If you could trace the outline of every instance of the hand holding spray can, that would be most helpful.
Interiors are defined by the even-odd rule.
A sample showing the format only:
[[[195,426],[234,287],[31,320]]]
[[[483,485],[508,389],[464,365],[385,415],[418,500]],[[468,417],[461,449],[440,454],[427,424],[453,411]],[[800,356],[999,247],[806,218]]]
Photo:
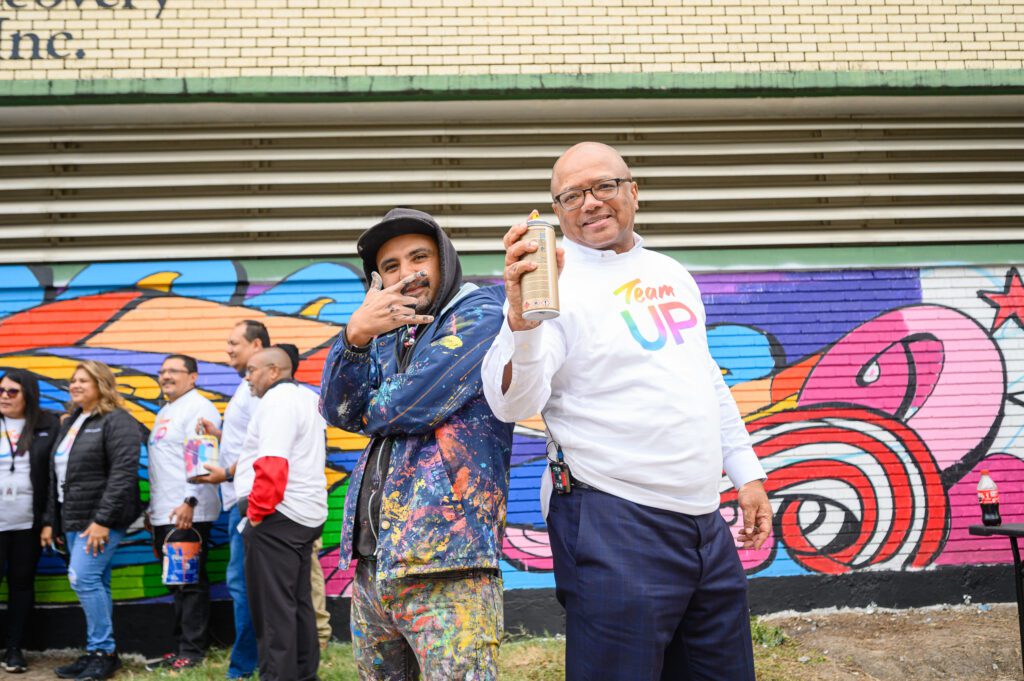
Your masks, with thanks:
[[[539,219],[539,213],[534,209],[526,223],[528,230],[519,240],[526,243],[534,240],[538,245],[537,250],[523,256],[522,261],[537,263],[538,268],[523,275],[520,283],[522,295],[523,309],[522,317],[527,320],[536,321],[559,317],[558,274],[554,227],[549,223]]]

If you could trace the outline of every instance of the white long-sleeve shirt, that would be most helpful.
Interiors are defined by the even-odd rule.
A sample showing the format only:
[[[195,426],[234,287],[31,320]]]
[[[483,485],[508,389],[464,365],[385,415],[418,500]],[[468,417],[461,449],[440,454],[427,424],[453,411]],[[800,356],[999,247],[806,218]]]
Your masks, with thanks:
[[[708,347],[704,309],[696,282],[684,267],[669,257],[644,249],[638,235],[633,249],[623,254],[593,250],[565,240],[566,263],[559,281],[562,315],[528,331],[512,332],[506,320],[483,362],[482,373],[485,396],[497,417],[509,423],[542,412],[552,438],[560,444],[574,477],[601,490],[642,505],[694,515],[716,511],[723,468],[736,489],[752,480],[765,478],[737,408]],[[504,367],[512,360],[512,383],[504,395],[501,390]],[[546,471],[542,486],[542,507],[546,510],[551,481]]]
[[[197,422],[203,418],[220,425],[220,415],[211,401],[201,395],[197,389],[192,389],[174,401],[163,406],[157,414],[148,445],[148,465],[150,488],[149,508],[151,521],[154,526],[171,525],[170,514],[188,497],[196,497],[198,502],[193,512],[193,522],[213,522],[220,516],[220,503],[216,487],[208,484],[192,484],[187,481],[184,454],[184,448],[187,438],[195,434]]]

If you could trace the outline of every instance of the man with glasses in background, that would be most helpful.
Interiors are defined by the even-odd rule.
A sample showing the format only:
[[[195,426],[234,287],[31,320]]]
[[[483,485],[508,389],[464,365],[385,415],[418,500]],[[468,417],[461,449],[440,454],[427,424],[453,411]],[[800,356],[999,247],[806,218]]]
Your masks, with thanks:
[[[197,535],[201,542],[199,582],[169,587],[174,599],[174,634],[177,648],[147,665],[147,670],[178,670],[196,666],[204,659],[208,643],[210,590],[206,570],[211,528],[220,513],[220,503],[215,487],[191,483],[187,478],[184,452],[187,439],[196,433],[198,424],[205,419],[219,426],[220,417],[216,407],[196,389],[198,366],[195,359],[186,355],[175,354],[166,357],[158,373],[159,381],[166,403],[157,413],[148,444],[148,464],[150,499],[147,520],[151,526],[154,551],[162,556],[165,541],[172,532],[179,530],[177,541],[189,541]]]
[[[765,478],[733,399],[709,350],[701,294],[689,273],[677,261],[644,248],[633,227],[640,196],[629,168],[617,151],[604,144],[582,143],[567,150],[553,167],[551,182],[553,205],[565,238],[559,250],[561,317],[533,322],[522,318],[521,276],[537,267],[520,259],[538,245],[521,241],[527,225],[515,225],[505,236],[506,321],[482,364],[483,387],[489,404],[500,419],[511,423],[542,412],[549,434],[550,477],[543,478],[542,503],[551,539],[557,596],[567,611],[566,677],[571,681],[594,678],[633,681],[667,679],[755,679],[744,573],[730,531],[718,510],[723,466],[737,492],[742,516],[738,538],[744,547],[759,548],[770,532],[772,512],[762,482]]]

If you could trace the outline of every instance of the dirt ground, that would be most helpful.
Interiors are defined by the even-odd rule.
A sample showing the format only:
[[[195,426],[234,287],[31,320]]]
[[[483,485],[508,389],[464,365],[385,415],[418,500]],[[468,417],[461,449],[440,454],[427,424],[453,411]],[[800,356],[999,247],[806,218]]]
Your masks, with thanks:
[[[759,681],[930,681],[934,680],[981,681],[1019,681],[1023,679],[1016,606],[1009,604],[981,605],[973,604],[902,610],[871,608],[848,610],[825,610],[808,613],[779,613],[761,618],[764,623],[781,629],[788,637],[784,643],[770,647],[759,646],[756,652]],[[73,651],[51,651],[47,653],[29,653],[30,672],[9,678],[30,681],[54,678],[51,668],[73,657]],[[117,676],[126,679],[147,677],[146,672],[138,673],[140,658],[131,655],[130,669]],[[203,677],[219,678],[219,673]]]
[[[791,638],[786,644],[772,650],[779,651],[774,661],[770,650],[759,651],[759,679],[799,679],[803,681],[844,681],[859,680],[899,681],[964,680],[1006,681],[1024,679],[1016,606],[1011,604],[940,606],[919,609],[897,610],[871,608],[837,611],[833,609],[806,613],[781,613],[761,618],[782,630]],[[802,670],[793,669],[794,654]],[[771,669],[772,663],[778,663],[778,674]]]

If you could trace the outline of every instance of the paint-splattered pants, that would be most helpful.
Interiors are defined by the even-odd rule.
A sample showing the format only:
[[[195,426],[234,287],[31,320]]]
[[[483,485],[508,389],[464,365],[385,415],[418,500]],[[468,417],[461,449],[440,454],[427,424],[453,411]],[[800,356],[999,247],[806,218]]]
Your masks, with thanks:
[[[373,579],[373,561],[360,560],[357,566],[352,594],[351,623],[354,654],[361,679],[400,681],[422,678],[426,681],[485,681],[497,678],[497,654],[503,628],[502,583],[499,575],[489,570],[467,570],[382,581]]]

